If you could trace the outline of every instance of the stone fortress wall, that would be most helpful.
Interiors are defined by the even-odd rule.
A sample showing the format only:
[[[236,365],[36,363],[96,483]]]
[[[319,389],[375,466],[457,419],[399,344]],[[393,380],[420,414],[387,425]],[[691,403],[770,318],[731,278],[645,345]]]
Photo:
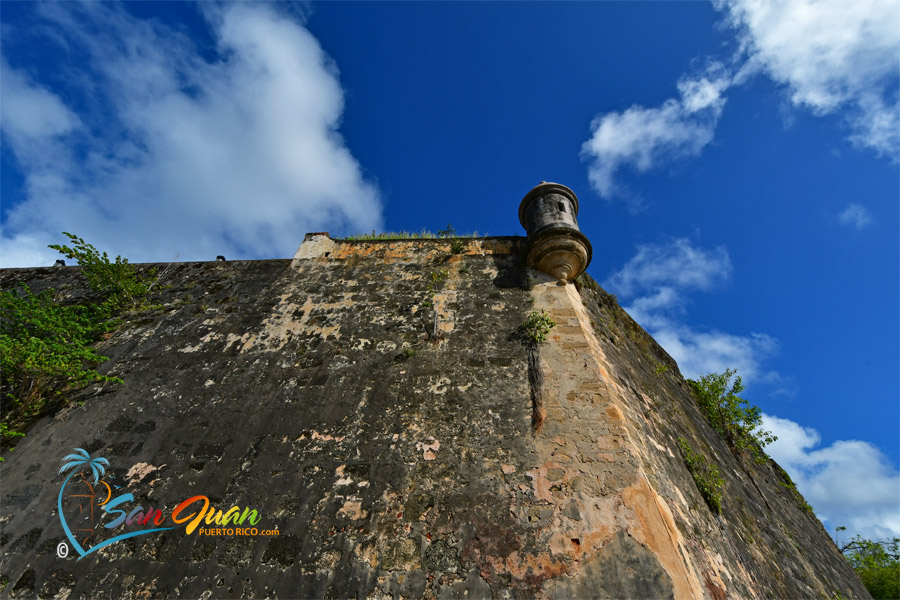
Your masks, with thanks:
[[[99,349],[111,359],[102,368],[125,382],[90,387],[77,393],[71,406],[38,421],[0,467],[0,563],[5,597],[43,597],[502,598],[856,598],[868,595],[817,519],[803,508],[780,468],[735,455],[703,419],[674,361],[588,276],[569,283],[527,267],[529,241],[522,237],[347,242],[309,233],[293,260],[175,263],[163,270],[162,310],[129,318]],[[224,512],[232,506],[257,510],[259,531],[277,529],[278,535],[210,535],[167,521],[174,529],[117,541],[83,557],[58,558],[57,545],[66,540],[57,511],[61,458],[79,447],[111,461],[104,479],[116,493],[133,493],[135,505],[171,513],[181,501],[199,495]],[[726,482],[721,516],[706,506],[678,450],[682,437],[718,466]],[[75,298],[88,293],[76,267],[0,271],[3,290],[25,280],[35,291],[52,286]],[[529,343],[519,329],[530,313],[542,310],[556,323],[542,344]],[[93,544],[113,535],[99,526]]]

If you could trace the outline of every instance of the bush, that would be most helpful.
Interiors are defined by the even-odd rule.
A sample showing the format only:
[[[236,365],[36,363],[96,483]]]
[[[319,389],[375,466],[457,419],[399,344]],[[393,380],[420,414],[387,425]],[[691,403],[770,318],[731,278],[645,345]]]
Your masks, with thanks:
[[[712,373],[702,376],[699,381],[688,380],[698,402],[707,419],[720,436],[734,449],[745,449],[751,452],[759,463],[765,462],[768,458],[762,448],[778,438],[770,433],[760,428],[762,420],[761,410],[737,395],[744,390],[741,379],[733,368],[721,374]]]
[[[71,241],[72,247],[64,245],[49,245],[68,258],[77,261],[92,290],[103,293],[107,296],[103,306],[110,312],[140,308],[144,307],[148,295],[154,284],[155,271],[151,271],[148,276],[141,275],[127,260],[118,255],[113,263],[106,252],[101,253],[92,245],[72,233],[63,232]]]
[[[5,443],[23,434],[12,429],[24,427],[32,419],[43,414],[48,401],[68,391],[96,382],[121,382],[121,379],[100,374],[96,367],[107,359],[91,347],[102,335],[117,327],[119,315],[124,311],[148,308],[149,293],[155,284],[155,271],[143,275],[119,255],[112,262],[106,252],[101,253],[92,245],[71,233],[65,233],[72,245],[50,245],[65,256],[78,262],[89,285],[100,296],[93,301],[82,305],[64,304],[53,289],[34,294],[26,285],[0,293],[0,398],[2,402],[2,431],[0,442]]]
[[[68,389],[99,381],[121,381],[100,374],[94,366],[108,359],[89,346],[111,327],[105,311],[93,306],[65,306],[57,301],[53,289],[34,294],[23,284],[20,289],[4,291],[0,296],[0,378],[4,403],[4,419],[12,413],[25,418],[38,415],[49,397],[60,394]]]
[[[545,341],[550,329],[556,325],[544,308],[539,311],[532,311],[520,327],[525,337],[533,342],[541,342]]]
[[[900,598],[900,538],[896,538],[879,542],[865,539],[858,535],[853,540],[840,549],[859,576],[866,588],[875,599],[893,599]]]
[[[695,482],[695,483],[703,498],[711,510],[717,514],[721,513],[722,491],[724,481],[716,465],[709,465],[704,457],[700,454],[695,452],[684,438],[679,438],[679,444],[684,461]]]

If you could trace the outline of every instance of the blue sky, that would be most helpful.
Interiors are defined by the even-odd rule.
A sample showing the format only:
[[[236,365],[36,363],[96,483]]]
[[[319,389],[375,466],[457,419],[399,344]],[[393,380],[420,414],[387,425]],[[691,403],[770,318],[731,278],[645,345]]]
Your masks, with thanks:
[[[515,211],[522,196],[541,180],[564,182],[581,198],[579,222],[595,248],[590,272],[663,344],[689,376],[736,366],[780,441],[770,448],[830,528],[840,524],[871,536],[900,535],[898,340],[900,304],[900,216],[898,94],[900,8],[895,1],[719,0],[711,3],[333,3],[300,5],[152,3],[2,3],[0,261],[4,267],[52,264],[62,230],[77,233],[101,248],[137,261],[290,258],[306,231],[355,232],[454,228],[493,235],[521,234]]]

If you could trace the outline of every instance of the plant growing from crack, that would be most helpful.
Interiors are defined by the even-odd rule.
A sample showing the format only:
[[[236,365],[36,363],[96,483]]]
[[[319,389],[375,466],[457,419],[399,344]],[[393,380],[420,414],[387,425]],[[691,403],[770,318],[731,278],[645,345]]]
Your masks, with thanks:
[[[520,325],[520,329],[527,340],[538,343],[545,341],[548,333],[556,324],[545,310],[541,309],[540,311],[533,311],[529,314],[524,322]]]

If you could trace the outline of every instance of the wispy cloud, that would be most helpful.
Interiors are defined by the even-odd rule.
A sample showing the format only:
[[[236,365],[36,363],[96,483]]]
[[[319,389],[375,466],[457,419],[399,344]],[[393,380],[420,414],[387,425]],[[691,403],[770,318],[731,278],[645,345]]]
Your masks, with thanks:
[[[606,280],[605,285],[620,295],[627,304],[626,309],[633,318],[646,328],[676,361],[684,374],[690,378],[735,367],[747,381],[769,381],[780,376],[762,368],[763,361],[779,350],[776,338],[760,333],[737,335],[715,330],[700,330],[686,324],[685,317],[690,292],[710,291],[722,285],[730,279],[733,269],[729,254],[724,247],[706,249],[695,246],[688,240],[681,238],[659,244],[639,246],[636,253],[625,266]]]
[[[749,0],[714,0],[714,5],[726,15],[727,20],[737,31],[739,41],[748,59],[744,69],[745,73],[761,71],[787,87],[793,104],[808,108],[818,115],[830,114],[846,108],[844,116],[851,130],[851,141],[881,154],[896,157],[900,143],[900,123],[898,119],[898,73],[900,69],[900,8],[894,0],[783,0],[771,1]]]
[[[866,442],[855,440],[840,440],[821,448],[821,437],[816,430],[802,426],[792,421],[763,414],[763,428],[772,431],[779,439],[765,450],[788,472],[817,514],[832,528],[839,526],[848,527],[847,538],[857,534],[876,539],[900,536],[900,474],[877,448]]]
[[[199,50],[183,35],[155,21],[139,20],[120,7],[103,4],[43,6],[43,28],[83,57],[83,65],[66,64],[70,95],[82,101],[66,103],[39,81],[4,60],[2,94],[4,144],[13,152],[25,176],[26,201],[11,208],[2,233],[3,266],[47,264],[55,258],[45,244],[59,241],[59,231],[74,231],[96,245],[138,260],[209,259],[223,253],[230,258],[290,257],[307,230],[367,230],[381,226],[379,192],[368,182],[338,132],[344,101],[336,67],[313,36],[295,19],[267,6],[234,3],[205,13],[216,47]]]
[[[0,105],[0,122],[3,128],[3,133],[24,151],[30,153],[23,146],[33,140],[38,143],[50,138],[68,133],[80,125],[79,118],[65,106],[58,96],[46,89],[30,83],[26,76],[10,68],[4,57],[0,56],[0,84],[3,101]]]
[[[777,353],[779,346],[777,339],[765,334],[755,333],[748,335],[738,335],[715,330],[701,331],[671,321],[652,329],[653,338],[663,346],[676,361],[685,377],[695,378],[703,374],[714,372],[720,373],[729,368],[735,368],[747,382],[756,383],[768,381],[777,374],[764,370],[762,364],[768,358]]]
[[[629,296],[641,294],[661,288],[676,288],[680,293],[690,290],[708,291],[727,281],[731,276],[733,269],[727,249],[723,246],[708,250],[696,247],[688,239],[678,238],[659,244],[651,244],[638,246],[636,254],[617,272],[607,280],[619,293]]]
[[[681,158],[699,155],[704,147],[713,141],[715,128],[725,102],[724,91],[730,84],[729,77],[721,65],[717,63],[710,66],[703,75],[693,78],[686,78],[678,83],[680,98],[667,100],[658,108],[647,108],[635,105],[622,112],[613,112],[598,116],[591,124],[592,137],[582,145],[582,156],[589,161],[589,178],[593,187],[605,198],[628,195],[615,176],[620,169],[631,168],[641,172],[647,171],[662,163]],[[631,201],[633,208],[640,202],[632,196]]]
[[[838,219],[840,223],[854,228],[857,230],[861,230],[872,223],[871,213],[864,207],[858,204],[850,203],[847,208],[838,215]]]
[[[730,88],[747,82],[752,75],[762,72],[786,87],[792,106],[809,109],[816,115],[839,114],[848,128],[850,142],[896,160],[900,153],[900,77],[900,9],[894,0],[749,0],[714,0],[714,4],[736,33],[741,51],[729,60],[731,73],[718,61],[703,75],[685,78],[678,83],[679,98],[670,98],[657,107],[633,106],[625,110],[599,114],[591,124],[591,138],[582,145],[582,156],[589,162],[588,173],[593,188],[604,198],[623,200],[633,210],[641,201],[621,182],[620,172],[628,168],[642,173],[680,159],[698,156],[712,140]]]

